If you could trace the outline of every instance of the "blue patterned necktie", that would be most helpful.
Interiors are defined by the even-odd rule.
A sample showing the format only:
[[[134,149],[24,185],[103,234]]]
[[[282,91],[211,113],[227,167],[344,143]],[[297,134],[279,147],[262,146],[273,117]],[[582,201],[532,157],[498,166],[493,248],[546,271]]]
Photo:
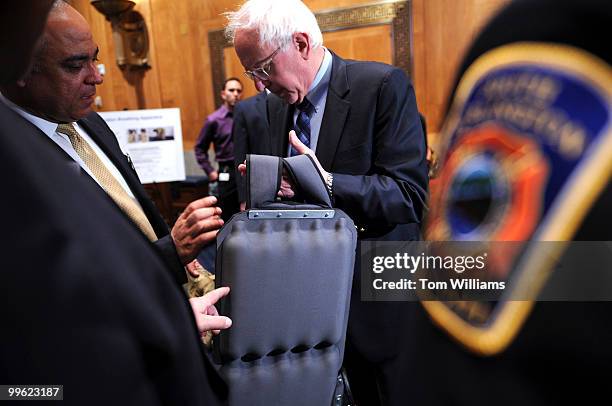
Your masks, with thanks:
[[[311,130],[310,123],[311,117],[315,109],[308,99],[304,98],[302,102],[295,107],[300,111],[297,117],[294,129],[299,140],[305,145],[310,148],[310,144]],[[298,152],[291,146],[290,156],[298,155]]]

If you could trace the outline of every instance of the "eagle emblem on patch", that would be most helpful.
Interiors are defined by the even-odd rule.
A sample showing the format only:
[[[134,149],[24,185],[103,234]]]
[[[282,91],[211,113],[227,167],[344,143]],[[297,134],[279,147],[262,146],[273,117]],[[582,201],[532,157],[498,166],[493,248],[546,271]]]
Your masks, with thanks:
[[[470,350],[480,354],[491,355],[503,351],[512,341],[528,316],[534,303],[516,292],[528,285],[534,299],[552,272],[551,257],[562,254],[562,247],[553,252],[534,249],[539,241],[570,241],[588,212],[608,185],[612,174],[612,132],[610,125],[612,98],[612,70],[608,64],[582,50],[568,46],[542,43],[515,43],[494,49],[484,54],[470,66],[458,85],[452,107],[438,139],[438,149],[442,164],[438,176],[431,188],[431,209],[425,231],[425,239],[433,241],[475,241],[485,245],[508,241],[509,252],[490,258],[491,270],[507,281],[508,287],[498,301],[461,300],[442,294],[421,302],[436,324]]]

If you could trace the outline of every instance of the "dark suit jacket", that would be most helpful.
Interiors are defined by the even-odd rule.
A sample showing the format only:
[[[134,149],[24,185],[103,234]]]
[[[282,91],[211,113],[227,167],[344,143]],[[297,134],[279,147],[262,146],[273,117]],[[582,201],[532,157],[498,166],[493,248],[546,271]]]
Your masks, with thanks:
[[[419,226],[424,214],[428,183],[425,140],[418,113],[413,89],[407,77],[400,69],[380,63],[345,60],[333,54],[332,71],[323,119],[316,149],[316,154],[324,169],[333,173],[333,190],[334,206],[344,210],[358,224],[359,239],[395,240],[402,241],[420,239]],[[404,334],[400,330],[408,334],[403,322],[404,304],[360,302],[360,268],[358,248],[349,322],[347,351],[354,349],[371,362],[379,362],[395,357],[402,346]],[[270,137],[258,139],[260,149],[281,157],[288,152],[288,132],[292,126],[293,108],[271,94],[268,98],[268,109],[270,120]]]
[[[1,203],[4,235],[0,279],[0,317],[3,331],[0,335],[0,380],[3,384],[64,384],[64,399],[69,404],[127,404],[140,405],[183,404],[216,405],[224,395],[225,387],[205,358],[189,306],[179,286],[169,276],[161,259],[144,236],[95,185],[80,174],[80,168],[47,143],[44,134],[0,102],[0,181],[5,189]]]
[[[237,166],[245,161],[246,154],[269,154],[269,147],[264,143],[260,142],[261,139],[270,139],[267,113],[266,92],[262,92],[254,96],[240,102],[235,106],[233,114],[234,119],[232,131],[232,136],[234,144],[234,151],[237,183],[239,195],[239,200],[242,202],[246,201],[246,188],[244,179],[237,170]]]
[[[427,173],[425,141],[418,115],[413,89],[405,75],[400,69],[379,63],[344,60],[334,54],[330,82],[325,109],[316,151],[317,156],[324,169],[334,174],[333,191],[334,205],[348,213],[358,225],[361,238],[375,237],[379,238],[416,239],[419,235],[418,225],[422,220],[427,192]],[[274,155],[286,155],[288,142],[288,132],[292,127],[293,108],[275,96],[269,96],[270,137],[258,141]]]
[[[180,283],[186,283],[186,275],[177,253],[174,243],[169,233],[168,226],[163,219],[144,189],[133,167],[121,150],[115,135],[102,118],[97,113],[93,112],[77,122],[90,136],[116,167],[123,177],[134,195],[142,207],[145,214],[159,239],[154,244],[161,254],[168,267],[172,272],[175,279]],[[67,160],[73,161],[67,154],[63,154]],[[89,179],[89,175],[82,171],[83,175]]]

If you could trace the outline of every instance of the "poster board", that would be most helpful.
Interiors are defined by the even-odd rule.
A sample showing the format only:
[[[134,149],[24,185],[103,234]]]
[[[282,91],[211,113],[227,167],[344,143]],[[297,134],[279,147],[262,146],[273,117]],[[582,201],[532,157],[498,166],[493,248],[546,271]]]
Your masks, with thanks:
[[[177,181],[185,180],[185,171],[180,114],[180,108],[168,108],[166,109],[153,109],[100,112],[100,114],[115,134],[124,153],[128,154],[131,159],[140,179],[143,184]]]

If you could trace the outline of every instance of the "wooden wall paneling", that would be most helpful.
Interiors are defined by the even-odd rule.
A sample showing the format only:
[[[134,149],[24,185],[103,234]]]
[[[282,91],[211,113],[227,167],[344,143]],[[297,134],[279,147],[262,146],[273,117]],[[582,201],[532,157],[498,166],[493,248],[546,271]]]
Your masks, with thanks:
[[[392,47],[391,30],[390,25],[373,26],[329,32],[324,33],[324,44],[330,49],[344,58],[368,61],[376,61],[391,64],[393,55]]]
[[[429,117],[426,105],[427,100],[426,97],[427,73],[425,61],[425,27],[424,14],[425,0],[413,0],[412,5],[412,26],[413,54],[413,69],[411,77],[412,83],[414,88],[417,101],[417,106],[421,113],[423,113],[429,122]],[[430,124],[428,121],[428,129]]]
[[[185,150],[192,150],[200,130],[207,115],[215,110],[215,100],[210,79],[211,65],[208,49],[208,30],[222,28],[226,19],[220,14],[238,7],[242,0],[188,1],[180,1],[150,0],[155,23],[155,37],[160,43],[157,47],[158,54],[164,56],[164,61],[160,63],[160,76],[163,80],[160,85],[163,107],[180,107],[183,131],[183,146]]]
[[[97,111],[107,111],[118,110],[117,104],[126,104],[125,99],[122,94],[125,89],[126,83],[119,79],[120,75],[119,71],[116,65],[114,46],[111,33],[110,24],[103,15],[93,8],[88,0],[73,0],[71,3],[88,21],[91,28],[94,41],[98,44],[99,50],[98,58],[100,63],[104,64],[106,72],[103,84],[97,87],[97,95],[102,98],[103,106]],[[115,88],[119,88],[119,92],[115,92]],[[108,32],[106,28],[108,25]]]
[[[242,3],[244,3],[244,0],[212,0],[214,1],[206,0],[201,0],[198,2],[203,3],[204,8],[204,12],[201,17],[206,20],[219,20],[221,16],[220,25],[216,28],[221,28],[225,22],[225,18],[221,15],[226,12],[237,10]]]
[[[198,77],[202,63],[199,59],[199,53],[196,48],[197,44],[193,39],[198,33],[196,22],[201,9],[198,5],[182,1],[174,2],[151,0],[151,6],[154,17],[153,36],[157,39],[156,44],[157,59],[159,76],[164,79],[160,82],[161,103],[163,108],[180,107],[181,113],[184,147],[189,150],[193,145],[193,140],[200,124],[199,106],[200,98],[198,94],[200,81]]]
[[[116,63],[115,48],[112,36],[112,30],[108,21],[92,7],[90,7],[91,23],[94,34],[94,38],[98,42],[100,50],[100,63],[103,63],[105,67],[104,83],[98,87],[98,94],[102,99],[102,106],[97,110],[102,111],[115,111],[125,109],[135,108],[137,101],[129,99],[129,83],[125,81],[121,72]]]
[[[192,106],[192,112],[193,114],[191,124],[185,124],[191,127],[187,131],[183,130],[184,150],[192,150],[201,128],[207,116],[215,110],[215,98],[213,95],[213,84],[210,79],[212,70],[209,49],[208,31],[212,29],[218,29],[223,26],[225,20],[218,17],[212,20],[204,21],[196,20],[192,23],[195,28],[191,36],[191,51],[196,64],[194,68],[194,73],[195,77],[191,80],[191,85],[195,91],[196,104]],[[176,58],[181,59],[179,51]],[[209,11],[203,11],[205,14],[211,12]],[[185,117],[182,121],[185,123]]]
[[[243,85],[243,90],[242,99],[248,98],[257,94],[257,91],[252,80],[247,77],[244,73],[244,69],[233,47],[227,47],[223,49],[224,55],[224,59],[226,78],[235,77],[239,79]],[[217,98],[221,98],[218,94]]]
[[[392,47],[390,26],[386,25],[382,25],[331,32],[326,32],[323,36],[325,45],[343,57],[353,59],[377,61],[390,64],[392,59]],[[255,95],[257,92],[252,81],[243,74],[244,69],[233,47],[226,47],[223,49],[225,72],[225,77],[236,77],[240,79],[243,84],[243,99]]]
[[[456,71],[467,49],[481,28],[496,11],[510,0],[475,0],[458,2],[453,0],[413,0],[413,16],[414,70],[413,79],[416,91],[419,108],[426,116],[431,141],[435,141],[435,135],[441,127],[448,97],[455,80]]]
[[[359,5],[370,4],[374,3],[377,1],[369,0],[302,0],[312,11],[317,12],[328,9],[350,7]]]
[[[217,16],[216,18],[207,21],[201,24],[198,39],[198,51],[200,54],[200,59],[202,62],[202,76],[199,78],[201,86],[201,96],[200,114],[202,123],[207,115],[211,113],[215,110],[215,98],[213,92],[213,83],[210,78],[211,78],[212,62],[210,57],[208,31],[215,29],[221,29],[225,22],[225,18]]]
[[[200,107],[201,126],[204,121],[206,116],[212,113],[216,108],[216,104],[220,99],[219,92],[213,89],[213,83],[210,79],[214,61],[211,61],[210,54],[209,31],[222,30],[226,22],[223,13],[237,9],[244,0],[216,0],[212,1],[200,1],[203,5],[203,11],[199,22],[200,30],[198,38],[198,51],[200,52],[203,63],[203,73],[200,79],[202,103]],[[248,79],[242,74],[242,70],[238,71],[238,67],[242,69],[236,56],[228,55],[228,57],[235,57],[235,60],[231,60],[225,59],[226,68],[226,72],[234,72],[230,76],[235,76],[239,77],[245,86]],[[195,137],[192,142],[195,143]],[[252,87],[254,93],[254,87]]]
[[[100,49],[99,58],[101,63],[105,65],[106,73],[103,84],[98,87],[98,95],[102,97],[103,106],[97,110],[104,111],[160,107],[159,78],[157,72],[153,69],[133,72],[126,69],[122,70],[116,65],[115,50],[110,22],[90,4],[89,0],[74,0],[70,3],[86,18],[90,24],[94,38]],[[150,64],[155,67],[155,39],[152,34],[151,29],[152,23],[149,2],[148,0],[140,0],[134,10],[142,14],[148,24],[150,45]]]
[[[138,0],[135,10],[141,13],[146,22],[149,35],[149,62],[151,68],[139,74],[138,70],[131,75],[131,78],[141,82],[141,88],[135,87],[134,91],[138,102],[136,107],[141,109],[162,108],[161,95],[161,89],[160,84],[161,80],[158,69],[156,69],[158,62],[158,58],[156,48],[157,37],[153,35],[152,28],[154,24],[150,0]],[[128,77],[124,71],[124,77],[127,81]],[[141,91],[142,97],[138,96]]]
[[[360,2],[351,2],[353,7],[337,7],[319,11],[315,10],[318,22],[324,36],[324,44],[329,47],[343,57],[351,59],[376,60],[391,63],[401,68],[409,75],[412,69],[410,38],[410,0],[399,1],[370,3],[365,5]],[[222,29],[210,31],[208,35],[211,63],[211,76],[213,84],[213,93],[216,106],[221,105],[218,96],[222,88],[223,81],[227,77],[235,75],[240,71],[238,58],[233,50],[229,51],[232,47],[223,34]],[[254,90],[248,84],[244,97],[254,94]]]
[[[212,66],[209,52],[208,31],[222,29],[226,20],[220,13],[236,9],[243,0],[196,0],[192,1],[138,0],[136,8],[147,20],[151,44],[150,56],[152,69],[146,72],[142,84],[144,97],[139,98],[134,86],[116,65],[110,23],[90,5],[90,0],[72,0],[71,2],[90,23],[94,37],[100,46],[100,58],[107,70],[105,83],[98,88],[104,104],[101,110],[116,110],[137,108],[144,103],[144,108],[167,107],[180,107],[182,111],[184,148],[191,149],[205,117],[213,111],[218,95],[210,79]],[[412,65],[411,75],[416,91],[419,108],[427,117],[428,127],[433,134],[439,131],[446,101],[458,65],[466,48],[489,17],[509,0],[412,0],[412,61],[401,61]],[[364,37],[347,45],[340,34],[325,34],[325,44],[345,57],[381,60],[385,51],[378,50],[377,35],[367,31]],[[314,12],[378,3],[377,0],[304,0]],[[243,79],[242,69],[232,49],[224,51],[226,71]],[[348,55],[343,51],[346,47],[353,49]],[[244,79],[245,87],[253,86]],[[248,89],[244,95],[249,95],[254,90]]]
[[[354,59],[378,61],[385,63],[391,63],[392,55],[391,47],[392,49],[390,26],[381,26],[383,25],[323,33],[324,44],[335,52],[344,57]],[[226,78],[231,77],[236,77],[240,79],[243,84],[243,99],[253,96],[257,93],[256,89],[252,81],[243,74],[244,69],[233,47],[225,47],[223,50],[223,58]],[[215,97],[219,98],[218,93]]]

